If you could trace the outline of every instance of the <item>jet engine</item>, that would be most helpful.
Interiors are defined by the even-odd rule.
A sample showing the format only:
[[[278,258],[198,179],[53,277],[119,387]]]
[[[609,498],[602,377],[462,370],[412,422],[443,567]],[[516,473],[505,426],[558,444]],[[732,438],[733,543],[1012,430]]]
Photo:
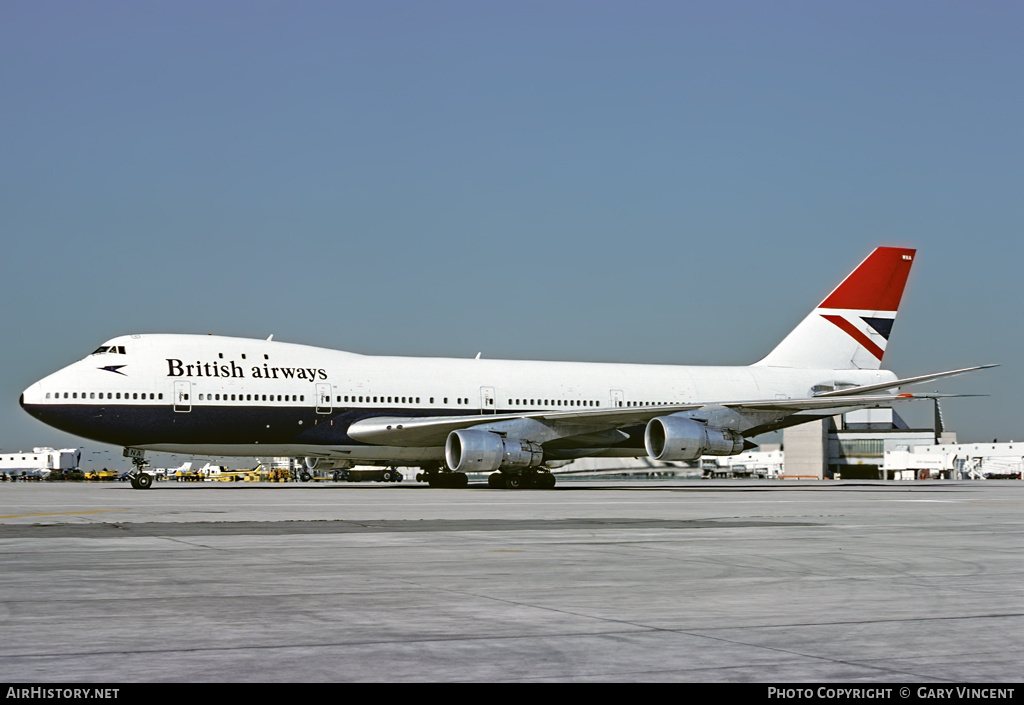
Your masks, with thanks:
[[[744,440],[741,434],[727,429],[711,427],[692,419],[680,416],[671,415],[652,419],[647,425],[645,432],[645,447],[651,459],[661,461],[692,461],[703,455],[734,455],[742,452],[744,448]]]
[[[445,448],[445,455],[448,466],[453,472],[491,472],[499,469],[535,467],[540,465],[543,460],[543,450],[539,444],[519,439],[507,439],[497,434],[487,431],[469,429],[453,431],[448,436]]]

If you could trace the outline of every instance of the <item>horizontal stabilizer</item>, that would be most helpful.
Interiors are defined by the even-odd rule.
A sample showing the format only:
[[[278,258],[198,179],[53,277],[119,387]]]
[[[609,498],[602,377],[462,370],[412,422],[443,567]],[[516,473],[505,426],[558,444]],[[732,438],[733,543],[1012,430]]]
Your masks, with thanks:
[[[978,366],[906,378],[888,382],[847,388],[816,394],[815,398],[859,395],[860,394],[868,394],[889,389],[893,389],[908,385],[926,382],[941,378],[954,376],[983,369],[987,369],[1000,366],[997,363]]]

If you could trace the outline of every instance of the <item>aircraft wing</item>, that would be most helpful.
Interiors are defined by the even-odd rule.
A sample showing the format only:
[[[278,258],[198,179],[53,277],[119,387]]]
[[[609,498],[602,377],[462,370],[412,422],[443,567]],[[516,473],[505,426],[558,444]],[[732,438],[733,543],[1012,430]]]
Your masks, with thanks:
[[[444,445],[449,433],[456,430],[522,420],[533,420],[550,427],[572,428],[577,431],[582,427],[595,432],[643,424],[658,416],[701,408],[703,404],[686,404],[639,407],[503,414],[482,414],[458,416],[426,417],[375,417],[356,422],[349,427],[348,435],[355,440],[376,445],[392,445],[405,447]],[[564,435],[578,435],[575,431]]]
[[[614,435],[619,429],[645,424],[653,418],[689,411],[707,410],[710,415],[726,410],[739,417],[750,417],[738,430],[742,432],[770,421],[810,411],[811,418],[842,413],[855,409],[887,406],[894,402],[959,395],[932,394],[860,395],[817,397],[801,399],[760,400],[564,411],[550,411],[515,414],[501,414],[430,417],[375,417],[359,421],[349,426],[348,435],[355,440],[370,444],[409,447],[444,445],[449,433],[457,430],[485,426],[496,431],[506,430],[514,435],[523,430],[522,422],[533,422],[531,428],[544,430],[536,436],[542,442],[550,439],[588,436],[598,439],[603,432],[608,446],[625,439],[625,434]]]

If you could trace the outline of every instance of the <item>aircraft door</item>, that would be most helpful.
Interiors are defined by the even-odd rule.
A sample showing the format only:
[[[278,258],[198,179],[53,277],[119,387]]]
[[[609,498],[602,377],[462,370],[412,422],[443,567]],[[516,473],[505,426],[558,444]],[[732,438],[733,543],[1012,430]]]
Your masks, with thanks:
[[[332,389],[330,384],[326,383],[316,383],[316,413],[321,414],[330,414],[332,411]]]
[[[610,392],[611,403],[613,408],[616,408],[624,406],[623,402],[624,398],[623,391],[618,389],[611,389]]]
[[[173,394],[173,411],[180,413],[191,412],[191,381],[174,381]]]
[[[495,392],[494,387],[480,387],[480,394],[481,414],[497,414]]]

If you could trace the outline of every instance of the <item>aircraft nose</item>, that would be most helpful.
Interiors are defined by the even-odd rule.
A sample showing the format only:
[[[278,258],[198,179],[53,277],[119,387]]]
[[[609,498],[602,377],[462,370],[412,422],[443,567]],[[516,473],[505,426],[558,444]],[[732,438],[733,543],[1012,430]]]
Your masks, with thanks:
[[[20,406],[28,413],[33,414],[34,408],[40,403],[41,391],[41,385],[37,382],[24,390],[20,396],[19,401]]]

